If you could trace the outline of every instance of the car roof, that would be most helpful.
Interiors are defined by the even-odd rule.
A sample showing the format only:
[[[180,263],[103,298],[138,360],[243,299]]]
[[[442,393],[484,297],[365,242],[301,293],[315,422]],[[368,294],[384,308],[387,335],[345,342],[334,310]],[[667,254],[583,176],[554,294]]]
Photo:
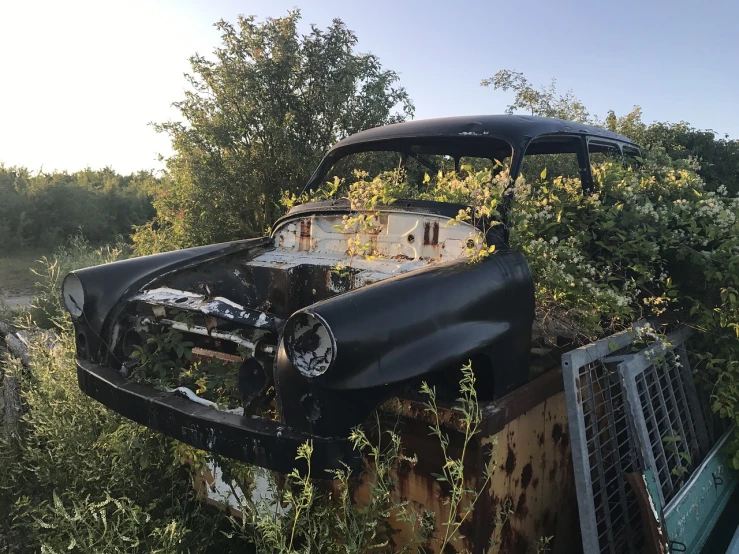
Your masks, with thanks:
[[[599,127],[553,118],[522,115],[479,115],[477,116],[463,116],[416,120],[376,127],[352,135],[338,142],[331,150],[341,149],[348,146],[371,142],[426,137],[450,138],[455,137],[486,137],[502,139],[512,145],[519,145],[523,139],[527,141],[542,135],[563,134],[574,134],[598,137],[634,144],[631,140],[626,137]]]

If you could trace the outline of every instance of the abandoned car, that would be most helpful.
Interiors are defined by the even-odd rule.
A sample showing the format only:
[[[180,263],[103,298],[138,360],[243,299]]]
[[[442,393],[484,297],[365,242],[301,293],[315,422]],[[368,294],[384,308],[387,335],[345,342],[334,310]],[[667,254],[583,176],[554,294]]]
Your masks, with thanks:
[[[354,208],[342,197],[298,204],[274,224],[271,236],[151,255],[74,271],[65,277],[62,296],[75,327],[79,385],[86,394],[130,419],[202,449],[279,471],[291,469],[298,444],[313,439],[313,467],[332,467],[351,458],[350,429],[366,420],[385,399],[423,381],[443,380],[471,359],[481,400],[495,400],[528,382],[535,308],[533,283],[525,257],[507,246],[508,202],[500,204],[498,226],[463,221],[450,225],[465,205],[425,200],[400,199],[380,207],[378,225],[363,232],[372,244],[373,260],[358,256],[348,261],[350,235],[341,224]],[[308,193],[368,162],[376,172],[400,168],[411,186],[422,186],[424,173],[476,164],[489,167],[504,159],[512,184],[540,156],[571,157],[573,172],[586,191],[593,188],[590,162],[597,157],[637,157],[640,150],[627,138],[598,128],[555,119],[510,115],[417,120],[367,130],[340,141],[326,155],[304,189]],[[184,387],[161,390],[134,378],[143,347],[173,329],[182,335],[187,358],[231,363],[242,406],[225,410]],[[464,254],[464,244],[483,233],[496,253],[472,264]]]

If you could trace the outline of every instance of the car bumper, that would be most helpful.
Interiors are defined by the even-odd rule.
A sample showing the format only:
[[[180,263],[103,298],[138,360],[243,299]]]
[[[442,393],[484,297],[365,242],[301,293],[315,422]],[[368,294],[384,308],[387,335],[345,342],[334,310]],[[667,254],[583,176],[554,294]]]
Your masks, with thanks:
[[[150,386],[128,380],[113,369],[77,359],[78,384],[84,393],[116,412],[129,419],[199,449],[284,473],[290,472],[294,468],[305,469],[304,461],[295,459],[298,447],[309,440],[314,448],[311,460],[312,477],[331,478],[325,470],[344,469],[346,464],[353,468],[359,468],[359,458],[348,438],[324,438],[292,429],[278,422],[254,416],[244,416],[220,411],[173,394],[156,390]]]

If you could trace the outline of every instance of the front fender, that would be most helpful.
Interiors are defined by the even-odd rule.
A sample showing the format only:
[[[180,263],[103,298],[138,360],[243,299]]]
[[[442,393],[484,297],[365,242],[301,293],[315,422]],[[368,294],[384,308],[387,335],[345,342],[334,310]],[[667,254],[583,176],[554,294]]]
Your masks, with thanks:
[[[300,311],[317,315],[328,325],[334,335],[336,350],[331,369],[318,377],[305,377],[294,368],[281,344],[275,366],[275,377],[280,411],[287,424],[326,436],[340,435],[367,417],[378,404],[400,386],[462,363],[478,353],[487,356],[493,375],[483,381],[494,383],[490,390],[479,391],[481,399],[497,398],[527,381],[534,313],[534,294],[532,278],[524,256],[506,249],[478,263],[457,260],[399,276],[319,302]],[[353,413],[351,419],[340,414]]]
[[[257,247],[270,245],[272,241],[269,237],[264,237],[185,249],[124,260],[77,270],[70,272],[81,280],[85,293],[85,300],[82,315],[74,321],[78,344],[81,336],[85,344],[86,358],[95,361],[105,361],[109,352],[113,345],[109,344],[111,321],[115,319],[116,308],[127,298],[154,282],[173,272]]]

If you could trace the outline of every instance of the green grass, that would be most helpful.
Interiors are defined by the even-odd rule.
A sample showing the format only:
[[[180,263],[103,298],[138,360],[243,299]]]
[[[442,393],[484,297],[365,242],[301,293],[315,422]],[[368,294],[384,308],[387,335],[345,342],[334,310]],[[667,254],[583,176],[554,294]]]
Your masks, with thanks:
[[[49,254],[48,252],[38,251],[25,251],[16,255],[4,255],[0,256],[0,293],[11,293],[15,294],[33,291],[34,283],[39,279],[31,271],[31,267],[38,267],[37,261],[43,256]]]
[[[32,273],[31,268],[40,268],[38,261],[41,257],[49,253],[39,250],[28,250],[16,255],[0,255],[0,305],[6,307],[13,307],[28,306],[34,293],[34,285],[39,280],[38,276]]]

